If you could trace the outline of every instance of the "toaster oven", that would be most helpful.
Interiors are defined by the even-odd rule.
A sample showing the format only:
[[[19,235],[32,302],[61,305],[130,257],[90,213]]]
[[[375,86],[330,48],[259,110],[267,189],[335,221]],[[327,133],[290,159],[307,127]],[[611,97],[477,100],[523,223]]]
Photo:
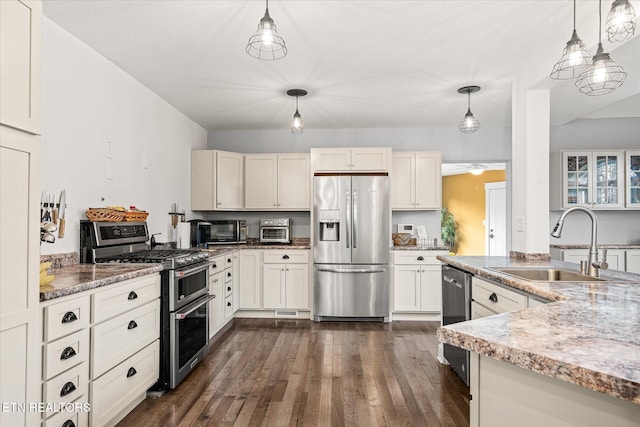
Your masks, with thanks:
[[[259,238],[261,243],[282,243],[287,244],[291,243],[291,218],[281,218],[279,219],[260,219],[259,224]]]

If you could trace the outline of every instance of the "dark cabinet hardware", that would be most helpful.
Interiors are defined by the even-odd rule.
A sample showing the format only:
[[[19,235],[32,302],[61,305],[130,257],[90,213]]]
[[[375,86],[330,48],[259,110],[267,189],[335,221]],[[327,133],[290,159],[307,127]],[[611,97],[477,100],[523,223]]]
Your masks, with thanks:
[[[66,420],[62,425],[62,427],[76,427],[75,423],[71,420]]]
[[[138,298],[138,294],[137,296],[136,292],[132,291],[128,294],[128,300],[133,300]]]
[[[61,360],[66,360],[77,355],[76,351],[71,347],[66,347],[61,354],[60,359]]]
[[[79,319],[78,318],[73,312],[66,312],[62,319],[62,323],[65,324],[73,322]]]
[[[134,367],[130,367],[127,373],[127,378],[129,378],[137,374],[137,372],[135,368]]]
[[[232,305],[231,302],[227,302],[227,306],[231,307],[230,306]]]
[[[133,320],[129,322],[127,329],[130,330],[135,328],[139,325],[134,321]]]
[[[231,275],[231,272],[228,272],[227,275],[227,277],[231,277],[232,273]]]
[[[286,259],[284,260],[291,258],[287,255],[285,255],[281,258]]]
[[[420,256],[416,259],[419,261],[423,261],[424,259],[424,257],[422,256]]]
[[[227,288],[227,291],[231,291],[232,289],[229,285]]]
[[[60,397],[63,397],[71,393],[76,390],[76,386],[71,382],[67,382],[62,388],[60,393]]]
[[[489,300],[495,303],[498,301],[498,298],[496,293],[493,293],[489,296]]]

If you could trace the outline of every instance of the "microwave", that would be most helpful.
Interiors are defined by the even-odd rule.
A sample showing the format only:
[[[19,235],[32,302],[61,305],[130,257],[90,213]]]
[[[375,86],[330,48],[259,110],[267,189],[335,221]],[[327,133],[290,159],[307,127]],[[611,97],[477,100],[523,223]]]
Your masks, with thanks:
[[[283,243],[287,244],[291,243],[291,220],[288,218],[282,218],[278,219],[260,219],[259,224],[259,238],[261,243]]]
[[[245,220],[191,220],[191,247],[206,247],[210,245],[239,244],[243,244],[247,242],[247,224]]]

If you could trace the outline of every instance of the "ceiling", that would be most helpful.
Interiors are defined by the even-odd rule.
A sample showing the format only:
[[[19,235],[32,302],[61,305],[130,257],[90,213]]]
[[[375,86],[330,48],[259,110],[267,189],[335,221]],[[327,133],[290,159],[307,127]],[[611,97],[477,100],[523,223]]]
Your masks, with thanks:
[[[271,1],[269,11],[290,53],[278,61],[258,61],[245,53],[246,42],[255,31],[266,6],[262,1],[208,1],[44,0],[44,15],[77,37],[208,130],[286,129],[295,110],[295,100],[285,94],[289,88],[303,88],[310,93],[300,100],[300,112],[305,120],[305,129],[456,126],[467,110],[467,96],[456,93],[459,86],[480,85],[483,90],[471,96],[471,109],[484,126],[511,126],[511,77],[525,67],[543,70],[539,77],[542,86],[552,87],[552,124],[562,124],[579,117],[640,117],[637,100],[640,93],[640,37],[636,36],[617,50],[606,42],[605,47],[629,74],[627,83],[609,96],[589,97],[579,94],[571,81],[555,82],[546,77],[571,35],[572,1],[491,1]],[[585,0],[578,2],[577,29],[593,55],[597,36],[597,1]],[[603,14],[607,13],[609,5],[605,2]]]
[[[473,163],[442,163],[442,175],[445,176],[456,175],[469,173],[475,164],[485,168],[485,170],[505,170],[505,163],[501,162],[477,162]]]

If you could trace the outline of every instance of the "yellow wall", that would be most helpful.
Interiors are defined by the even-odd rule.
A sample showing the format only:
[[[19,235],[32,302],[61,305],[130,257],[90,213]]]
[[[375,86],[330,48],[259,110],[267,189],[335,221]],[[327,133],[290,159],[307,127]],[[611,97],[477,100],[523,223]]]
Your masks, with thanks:
[[[485,196],[484,183],[506,181],[505,171],[485,171],[483,174],[476,176],[469,173],[457,175],[443,176],[442,185],[443,207],[448,209],[454,216],[457,224],[456,231],[456,245],[452,250],[459,255],[485,255],[485,230],[483,222],[485,218]]]

